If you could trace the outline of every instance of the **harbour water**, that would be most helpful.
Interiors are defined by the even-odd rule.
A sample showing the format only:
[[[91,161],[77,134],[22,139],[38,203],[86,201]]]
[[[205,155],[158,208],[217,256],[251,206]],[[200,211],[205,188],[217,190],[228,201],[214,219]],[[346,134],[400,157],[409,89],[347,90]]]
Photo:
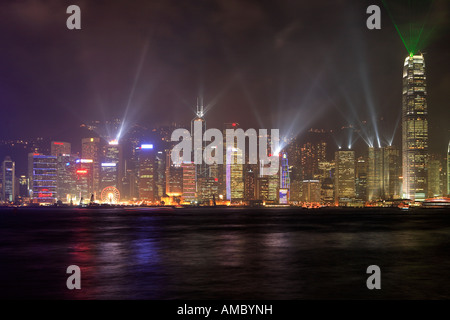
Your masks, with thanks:
[[[450,299],[450,213],[442,210],[401,211],[394,209],[315,210],[274,208],[270,209],[230,208],[217,209],[205,208],[180,209],[168,208],[91,209],[55,208],[9,208],[0,210],[0,298],[48,299]],[[66,288],[67,268],[72,264],[81,268],[81,290],[70,290]],[[381,290],[368,290],[366,268],[375,264],[381,268]]]

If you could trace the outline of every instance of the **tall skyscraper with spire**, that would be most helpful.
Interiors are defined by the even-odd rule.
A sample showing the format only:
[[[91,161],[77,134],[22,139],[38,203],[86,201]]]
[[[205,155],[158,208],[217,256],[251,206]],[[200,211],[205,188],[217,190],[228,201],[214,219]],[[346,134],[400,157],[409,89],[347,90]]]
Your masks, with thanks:
[[[194,162],[201,161],[201,164],[196,163],[194,173],[195,171],[195,188],[194,192],[198,195],[201,188],[199,184],[200,181],[203,181],[202,178],[207,178],[207,167],[203,159],[203,155],[206,143],[203,139],[203,135],[206,130],[206,122],[204,118],[204,114],[203,101],[202,97],[198,98],[197,99],[196,116],[191,122],[191,133],[194,137],[193,142],[193,146]],[[199,130],[202,132],[195,132]]]
[[[428,124],[427,101],[426,82],[425,63],[423,54],[411,54],[404,60],[403,77],[402,118],[402,156],[403,178],[403,197],[418,201],[425,200],[427,189],[427,174],[426,169],[428,154]]]
[[[194,137],[198,138],[198,141],[193,140],[193,144],[194,160],[197,153],[199,157],[203,157],[203,152],[205,148],[205,142],[202,137],[206,130],[206,122],[204,118],[203,102],[202,98],[197,98],[196,116],[191,122],[191,133]],[[201,134],[195,135],[194,132],[195,128],[201,128],[202,131]],[[204,166],[201,167],[204,168]]]

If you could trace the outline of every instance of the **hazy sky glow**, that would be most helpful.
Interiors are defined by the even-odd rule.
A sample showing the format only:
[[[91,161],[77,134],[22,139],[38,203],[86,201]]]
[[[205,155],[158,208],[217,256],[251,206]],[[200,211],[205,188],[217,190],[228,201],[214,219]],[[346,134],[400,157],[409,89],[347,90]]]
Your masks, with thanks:
[[[105,120],[116,117],[151,125],[191,120],[197,95],[203,94],[207,110],[206,117],[208,126],[220,127],[223,122],[239,122],[243,128],[279,128],[281,132],[300,133],[311,127],[335,128],[364,120],[374,124],[379,117],[385,118],[387,129],[379,133],[389,139],[395,130],[401,106],[401,80],[403,61],[407,52],[381,0],[291,1],[207,0],[191,1],[172,0],[156,1],[96,1],[24,0],[1,2],[0,7],[0,105],[2,112],[0,133],[2,137],[39,136],[56,137],[82,122],[96,119]],[[449,143],[449,98],[450,76],[448,63],[450,36],[448,21],[449,3],[444,0],[433,0],[429,11],[408,6],[402,14],[401,5],[410,1],[386,0],[399,27],[404,29],[408,16],[420,17],[425,21],[423,50],[426,54],[431,135],[431,146],[439,149]],[[79,5],[82,12],[82,31],[69,31],[66,27],[66,7],[71,4]],[[366,7],[375,3],[382,8],[382,29],[371,31],[366,28]]]

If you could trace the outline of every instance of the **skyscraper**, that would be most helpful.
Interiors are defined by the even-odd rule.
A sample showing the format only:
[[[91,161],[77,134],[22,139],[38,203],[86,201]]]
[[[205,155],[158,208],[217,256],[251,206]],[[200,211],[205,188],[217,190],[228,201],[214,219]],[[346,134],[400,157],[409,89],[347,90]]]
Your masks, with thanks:
[[[321,202],[329,205],[335,203],[334,190],[335,162],[324,161],[319,163],[319,169],[320,173],[319,177],[321,185]]]
[[[437,197],[442,196],[440,181],[441,175],[441,163],[439,159],[435,157],[431,156],[429,160],[428,161],[428,189],[427,196],[430,197]]]
[[[57,156],[51,156],[34,153],[30,153],[28,157],[28,174],[30,181],[30,186],[29,193],[33,203],[46,203],[48,204],[56,202],[57,180]]]
[[[384,156],[384,149],[377,147],[369,147],[368,154],[368,164],[367,187],[367,197],[369,201],[380,200],[384,198],[384,168],[383,164]]]
[[[53,141],[51,143],[51,155],[53,156],[66,155],[70,155],[71,153],[71,144],[67,142],[63,142]]]
[[[196,201],[196,165],[192,162],[185,162],[181,164],[183,172],[183,173],[182,196],[183,202],[190,203],[192,203]]]
[[[151,144],[142,144],[139,148],[138,152],[139,172],[139,199],[152,202],[156,200],[156,164],[155,166],[156,157],[153,145]]]
[[[165,193],[171,197],[178,197],[182,196],[183,190],[183,168],[179,165],[173,163],[170,158],[170,150],[166,155],[166,169],[165,173],[166,183],[165,182],[166,188]]]
[[[100,194],[100,149],[100,138],[83,138],[82,141],[82,159],[92,159],[93,161],[92,168],[93,166],[93,187],[94,195]]]
[[[93,179],[94,173],[93,164],[94,164],[92,159],[75,159],[75,180],[76,188],[75,197],[71,197],[71,200],[78,203],[89,203],[91,198],[94,193],[94,186]]]
[[[401,198],[401,184],[400,180],[401,172],[401,156],[400,151],[397,147],[393,146],[387,146],[383,148],[384,150],[384,156],[383,161],[384,171],[383,175],[384,183],[384,193],[385,199],[397,199]]]
[[[15,162],[12,161],[10,157],[6,157],[3,162],[2,167],[2,195],[1,200],[8,202],[13,202],[15,199],[16,190],[15,173]]]
[[[340,150],[335,152],[335,161],[336,165],[335,172],[335,200],[339,205],[350,202],[354,199],[356,195],[355,184],[355,152],[350,150]]]
[[[239,149],[237,143],[237,138],[232,142],[226,141],[224,144],[224,154],[223,152],[224,159],[222,168],[224,169],[223,174],[225,185],[225,191],[226,199],[234,202],[238,202],[244,200],[244,165],[241,163],[239,163],[239,159],[245,159],[244,150]],[[226,130],[231,129],[235,130],[239,128],[239,123],[225,123],[223,133],[224,137],[226,137]]]
[[[359,200],[363,201],[367,201],[367,193],[368,163],[368,159],[362,156],[357,159],[356,164],[356,171],[355,173],[356,177],[355,181],[356,193],[356,199]]]
[[[206,145],[206,141],[203,141],[202,137],[206,130],[206,122],[204,118],[203,102],[202,99],[197,99],[197,103],[196,116],[191,122],[191,135],[194,137],[193,142],[193,146],[194,162],[197,163],[199,162],[194,159],[201,161],[201,164],[196,164],[196,185],[199,178],[207,177],[207,167],[203,159],[203,155]],[[194,131],[200,129],[201,129],[201,134],[195,134]],[[198,188],[198,186],[195,187]]]
[[[290,201],[300,201],[302,186],[303,177],[301,165],[302,155],[301,150],[301,145],[298,138],[292,138],[289,143],[285,148],[289,161],[290,194]]]
[[[77,197],[77,191],[76,184],[77,180],[76,169],[77,166],[75,157],[69,154],[57,153],[57,199],[62,201],[70,203],[70,200]]]
[[[428,125],[427,102],[425,65],[424,58],[422,54],[411,55],[405,58],[403,72],[402,124],[402,154],[403,176],[403,197],[418,201],[425,200],[427,189],[427,175],[426,168],[428,153]]]
[[[100,189],[102,190],[109,186],[113,186],[117,188],[122,193],[123,165],[124,165],[123,158],[122,145],[119,144],[117,140],[113,140],[103,147],[103,161],[100,166]]]
[[[257,172],[257,168],[258,170],[257,164],[245,164],[244,167],[244,200],[247,201],[256,200]]]
[[[310,129],[306,135],[306,140],[303,144],[301,148],[301,165],[303,173],[303,179],[314,179],[318,178],[319,172],[318,163],[326,160],[326,133],[324,130],[316,129]]]
[[[319,203],[321,200],[321,190],[320,181],[318,180],[304,180],[303,182],[303,186],[302,201],[308,203]]]
[[[279,187],[280,191],[279,198],[280,196],[280,199],[285,192],[285,197],[286,199],[284,201],[286,205],[289,200],[290,183],[289,170],[289,166],[287,154],[286,152],[281,152],[280,155],[281,161],[280,159],[279,180],[280,184]]]

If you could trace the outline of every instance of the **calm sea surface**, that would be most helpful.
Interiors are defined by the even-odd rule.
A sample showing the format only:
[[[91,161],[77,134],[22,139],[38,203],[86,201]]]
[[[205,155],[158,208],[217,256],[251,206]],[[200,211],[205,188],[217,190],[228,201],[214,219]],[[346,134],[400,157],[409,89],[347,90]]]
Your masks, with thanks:
[[[74,299],[450,299],[450,212],[437,210],[406,212],[395,210],[338,210],[264,209],[176,209],[166,208],[100,209],[0,209],[0,298]],[[78,265],[81,269],[81,290],[68,290],[66,286],[66,270],[69,265]],[[381,269],[381,290],[368,290],[366,285],[368,265],[378,265]]]

